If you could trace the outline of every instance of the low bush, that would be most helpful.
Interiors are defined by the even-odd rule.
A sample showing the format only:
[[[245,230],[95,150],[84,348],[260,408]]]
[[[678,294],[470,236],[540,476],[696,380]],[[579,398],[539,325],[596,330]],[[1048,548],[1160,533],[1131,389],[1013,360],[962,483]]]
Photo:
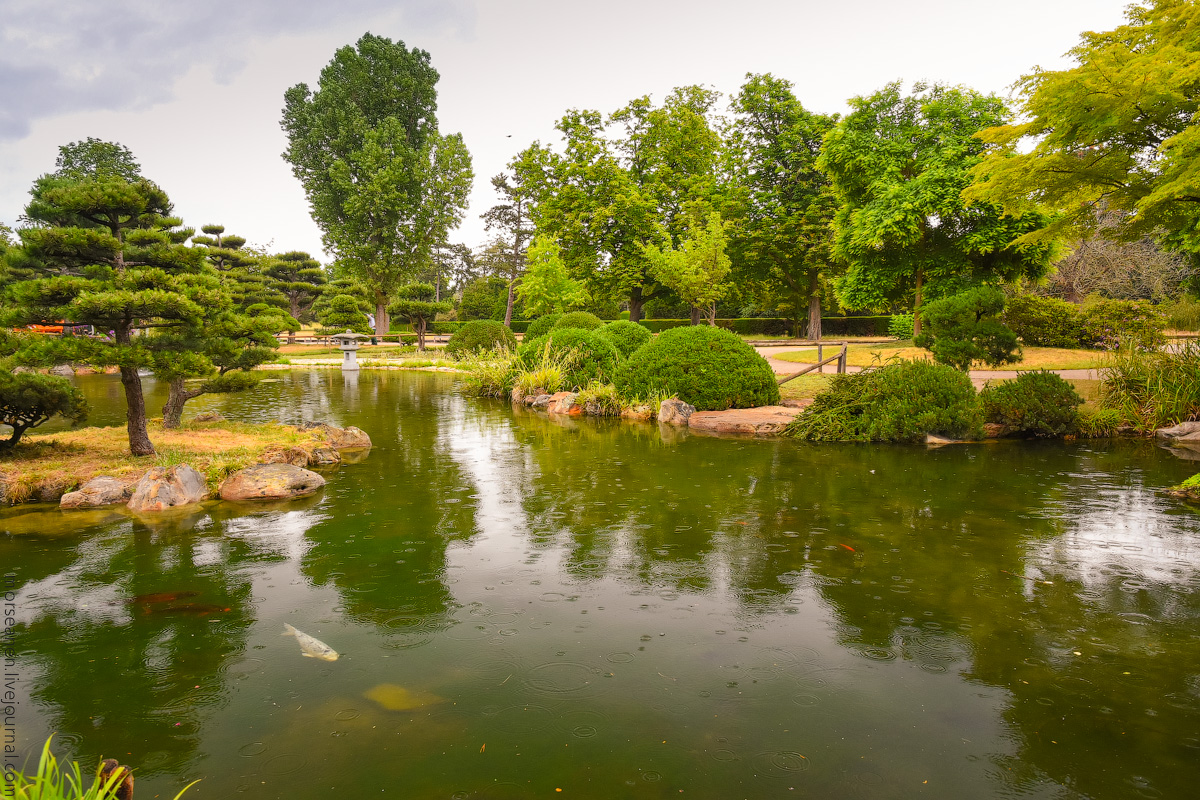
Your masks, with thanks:
[[[1160,305],[1159,310],[1165,317],[1168,328],[1178,331],[1200,331],[1200,299],[1192,295],[1185,295],[1173,301]]]
[[[1112,409],[1094,409],[1086,407],[1079,409],[1079,418],[1077,428],[1077,436],[1084,438],[1107,438],[1117,435],[1122,427],[1128,423],[1120,412]]]
[[[1142,430],[1148,431],[1200,418],[1200,343],[1191,341],[1176,352],[1140,351],[1134,348],[1125,348],[1114,354],[1111,362],[1101,370],[1100,407],[1115,412],[1124,420]]]
[[[691,326],[666,331],[636,351],[617,372],[615,386],[622,396],[646,398],[662,395],[673,395],[701,410],[720,410],[776,404],[779,400],[779,390],[773,371],[766,361],[736,335],[723,329],[706,326]]]
[[[888,329],[888,335],[894,338],[902,340],[912,339],[914,335],[914,326],[915,324],[914,315],[910,314],[898,314],[891,316]]]
[[[844,317],[822,317],[822,336],[888,336],[891,316]],[[793,333],[793,321],[786,318],[719,318],[715,320],[716,326],[746,336],[786,336]],[[691,319],[644,319],[637,323],[656,333],[675,328],[691,326]]]
[[[563,389],[573,389],[587,385],[593,381],[610,382],[620,361],[620,355],[610,341],[597,332],[576,328],[555,328],[547,335],[523,343],[517,352],[521,362],[527,369],[533,369],[549,360],[561,363],[563,371]]]
[[[509,396],[518,371],[517,356],[510,350],[495,350],[489,353],[478,354],[472,361],[468,372],[463,381],[463,390],[467,395],[486,397],[505,398]]]
[[[1018,295],[1007,298],[1002,319],[1024,345],[1040,347],[1077,348],[1082,347],[1086,336],[1083,316],[1078,306],[1063,300],[1032,295]]]
[[[496,349],[498,347],[516,350],[517,342],[511,330],[506,327],[500,322],[492,320],[475,320],[465,324],[452,335],[445,348],[446,355],[460,359],[467,356]]]
[[[1076,433],[1079,423],[1079,406],[1085,401],[1070,384],[1055,373],[1043,371],[1019,373],[1015,380],[987,384],[978,394],[985,421],[1006,426],[1011,433],[1034,437],[1053,437]]]
[[[588,330],[595,330],[604,327],[605,322],[592,313],[584,311],[577,311],[564,314],[554,323],[553,329],[559,329],[572,328]]]
[[[548,334],[554,327],[557,322],[563,315],[558,313],[544,315],[530,322],[524,331],[525,335],[524,339],[528,341]]]
[[[816,396],[813,403],[794,419],[785,430],[785,435],[812,441],[915,442],[930,434],[959,438],[972,438],[980,435],[981,415],[974,387],[966,374],[951,367],[924,361],[893,361],[861,372],[833,375],[829,388]]]
[[[1082,314],[1085,346],[1105,350],[1116,350],[1121,347],[1130,346],[1140,350],[1153,350],[1162,346],[1166,340],[1163,332],[1167,323],[1165,315],[1147,301],[1100,299],[1087,302],[1082,308]]]
[[[598,330],[599,334],[611,342],[623,358],[627,358],[638,349],[654,337],[645,327],[638,324],[620,320],[608,324]]]

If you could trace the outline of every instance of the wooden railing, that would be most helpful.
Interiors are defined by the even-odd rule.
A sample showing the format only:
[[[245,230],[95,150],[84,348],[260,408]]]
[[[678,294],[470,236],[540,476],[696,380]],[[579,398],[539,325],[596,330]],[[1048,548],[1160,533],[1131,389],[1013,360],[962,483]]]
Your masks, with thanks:
[[[792,374],[778,381],[778,385],[782,385],[792,380],[815,370],[819,370],[826,364],[837,361],[837,373],[841,374],[846,372],[847,342],[829,344],[840,345],[840,349],[838,353],[828,358],[823,358],[823,344],[818,343],[817,347],[818,353],[818,359],[817,363],[812,364],[800,371]]]

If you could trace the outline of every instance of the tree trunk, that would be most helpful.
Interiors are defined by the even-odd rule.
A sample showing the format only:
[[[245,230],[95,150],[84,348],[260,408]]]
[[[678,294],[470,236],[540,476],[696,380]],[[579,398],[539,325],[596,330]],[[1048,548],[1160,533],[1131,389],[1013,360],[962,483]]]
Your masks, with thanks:
[[[921,313],[923,280],[923,268],[918,267],[916,278],[914,309],[913,313],[914,321],[913,335],[914,339],[920,335],[922,329],[920,311]]]
[[[162,408],[163,428],[169,430],[177,429],[180,425],[183,408],[188,399],[192,399],[204,393],[203,389],[189,390],[185,389],[185,380],[180,378],[169,381],[168,390],[168,399]]]
[[[712,327],[716,326],[717,305],[715,301],[705,308],[705,316],[707,324]]]
[[[631,290],[629,303],[630,321],[636,323],[641,320],[644,301],[640,287]]]
[[[690,313],[690,323],[693,327],[699,325],[701,321],[701,309],[697,306],[691,306]]]
[[[143,456],[154,455],[156,451],[148,436],[146,412],[141,379],[137,367],[123,365],[120,369],[121,379],[125,392],[127,407],[127,429],[130,451],[134,456]]]
[[[387,309],[387,298],[376,292],[376,314],[375,335],[379,337],[386,335],[389,329],[389,321]]]
[[[511,324],[514,301],[514,288],[515,278],[508,282],[507,302],[504,323],[505,327],[511,328]]]
[[[418,348],[418,352],[425,352],[426,319],[422,318],[418,318],[414,324],[414,328],[416,329]]]
[[[819,274],[815,269],[810,279],[808,305],[808,339],[814,341],[820,341],[822,337],[821,308]]]
[[[298,296],[289,296],[289,301],[290,313],[293,318],[298,320],[300,313]],[[296,338],[296,330],[288,330],[287,344],[291,345],[295,344]],[[165,412],[164,414],[164,423],[165,421]]]

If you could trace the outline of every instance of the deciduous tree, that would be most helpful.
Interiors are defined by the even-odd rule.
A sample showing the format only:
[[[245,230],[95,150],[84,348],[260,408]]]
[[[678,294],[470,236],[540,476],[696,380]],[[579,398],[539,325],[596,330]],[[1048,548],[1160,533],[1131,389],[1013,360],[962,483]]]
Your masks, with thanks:
[[[695,214],[678,247],[672,248],[666,235],[662,246],[651,245],[644,248],[650,263],[649,270],[656,280],[673,291],[691,307],[692,324],[697,325],[702,311],[709,325],[715,325],[716,303],[727,291],[724,281],[730,270],[731,261],[726,252],[728,237],[719,214],[711,212],[705,217]]]
[[[553,313],[560,313],[583,305],[587,300],[587,295],[582,285],[570,277],[563,261],[558,243],[545,234],[538,234],[528,248],[528,265],[525,276],[517,290],[526,312],[531,318]]]

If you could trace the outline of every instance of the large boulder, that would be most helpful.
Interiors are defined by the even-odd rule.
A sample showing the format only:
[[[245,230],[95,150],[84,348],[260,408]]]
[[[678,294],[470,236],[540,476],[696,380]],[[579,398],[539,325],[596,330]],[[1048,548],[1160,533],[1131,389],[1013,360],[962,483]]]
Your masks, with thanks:
[[[360,448],[368,448],[372,446],[371,438],[363,431],[351,425],[344,428],[339,428],[323,423],[307,423],[301,426],[301,430],[320,430],[330,447],[338,450]]]
[[[577,416],[583,414],[583,408],[576,403],[577,393],[573,392],[557,392],[551,396],[551,398],[547,405],[547,412],[552,415],[564,415]]]
[[[147,471],[137,483],[128,502],[128,508],[132,511],[140,513],[161,511],[171,508],[198,502],[207,496],[207,487],[203,475],[186,463],[170,467],[154,467]]]
[[[669,399],[662,401],[658,415],[658,422],[672,425],[685,426],[689,425],[689,419],[696,410],[694,406],[677,399]]]
[[[132,483],[110,476],[98,476],[88,481],[78,490],[63,495],[60,501],[60,507],[65,509],[92,508],[126,502],[133,489]]]
[[[800,413],[800,409],[781,406],[765,406],[749,409],[732,409],[721,411],[694,412],[688,418],[688,426],[691,430],[702,431],[715,434],[730,434],[766,437],[779,435],[795,417]]]
[[[326,482],[323,477],[312,471],[288,464],[257,464],[244,469],[232,475],[221,485],[219,495],[224,500],[286,499],[310,495],[323,488]]]
[[[1187,421],[1174,426],[1159,429],[1155,431],[1156,438],[1174,443],[1191,443],[1200,444],[1200,421]]]

